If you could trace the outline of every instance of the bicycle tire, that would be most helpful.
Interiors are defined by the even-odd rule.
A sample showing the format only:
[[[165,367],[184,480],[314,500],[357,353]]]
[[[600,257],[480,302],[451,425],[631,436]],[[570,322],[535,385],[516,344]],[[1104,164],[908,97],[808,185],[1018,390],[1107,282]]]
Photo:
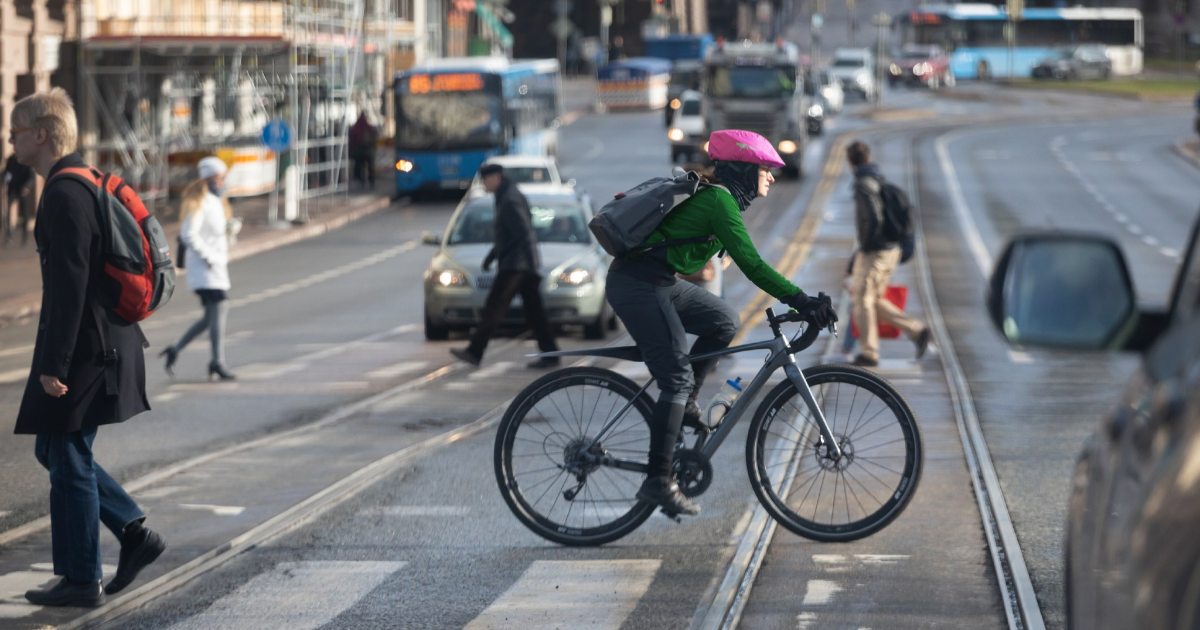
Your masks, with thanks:
[[[795,448],[791,456],[779,462],[767,462],[767,443],[775,420],[785,417],[779,412],[790,403],[802,414],[809,413],[792,382],[785,380],[772,390],[759,406],[749,429],[746,458],[751,485],[761,504],[780,525],[797,535],[820,542],[849,542],[873,535],[898,517],[914,496],[923,467],[923,447],[918,422],[908,402],[889,382],[873,372],[849,365],[821,365],[804,370],[803,374],[845,453],[844,461],[823,456],[815,423],[809,420],[799,428],[783,420],[800,438],[794,447],[782,446],[775,449]],[[878,463],[877,454],[867,458],[864,453],[893,444],[904,454],[883,457],[904,458],[904,466],[898,471]],[[835,474],[830,523],[816,521],[821,512],[821,497],[830,474]],[[882,404],[870,420],[863,422],[874,401],[868,401],[858,418],[854,418],[860,390],[872,395]],[[889,429],[889,423],[877,428],[871,424],[887,409],[896,425],[890,433],[877,437],[874,443],[865,440]],[[832,522],[838,510],[838,481],[844,482],[843,499],[847,518],[845,523]],[[840,412],[845,405],[842,385],[854,388],[847,418],[840,418]],[[813,507],[813,516],[808,518],[806,505],[820,478],[821,490]],[[858,489],[845,472],[857,463],[866,474],[862,479],[854,477]],[[863,505],[860,493],[877,501],[880,507],[872,510]],[[807,493],[795,507],[789,506],[789,498],[805,489],[807,483]],[[833,409],[828,409],[828,390],[824,385],[834,385]],[[890,490],[885,501],[875,497],[876,488]],[[806,464],[814,473],[811,481],[800,476]],[[863,517],[854,519],[851,514],[856,504]],[[775,434],[777,444],[787,441],[787,435]],[[772,474],[780,478],[780,488],[773,487]],[[895,478],[894,482],[884,481],[880,476]],[[868,426],[872,426],[870,432],[859,435]],[[782,476],[778,468],[787,463]]]
[[[569,546],[597,546],[617,540],[633,531],[652,515],[656,506],[637,500],[634,495],[645,475],[601,467],[596,470],[598,492],[602,492],[605,484],[628,495],[611,501],[616,507],[608,507],[605,500],[604,512],[620,512],[610,521],[606,521],[596,500],[592,501],[596,523],[590,526],[571,526],[571,507],[560,521],[553,514],[565,488],[566,480],[555,492],[554,505],[547,510],[541,502],[559,479],[553,476],[546,490],[517,478],[521,467],[515,463],[537,456],[537,444],[529,446],[535,437],[542,436],[541,451],[553,466],[542,469],[543,474],[554,475],[553,468],[559,468],[559,476],[572,474],[562,469],[569,456],[563,452],[578,440],[589,438],[588,429],[599,430],[605,422],[593,416],[600,405],[609,409],[609,418],[630,400],[634,403],[609,434],[609,438],[634,430],[634,437],[624,436],[625,444],[637,441],[639,414],[646,433],[644,450],[639,446],[619,450],[635,451],[631,458],[647,462],[652,401],[646,393],[634,399],[640,387],[621,375],[606,369],[591,367],[572,367],[547,374],[530,385],[515,398],[506,411],[498,428],[494,451],[495,474],[502,496],[518,520],[534,533],[553,542]],[[539,403],[558,393],[563,393],[573,411],[577,401],[580,411],[575,435],[556,430],[541,411],[539,422],[526,422],[530,412],[539,408]],[[586,424],[581,415],[588,397],[587,388],[597,390],[597,399]],[[537,499],[525,495],[522,489],[543,493]],[[587,505],[582,508],[581,522],[587,520]],[[610,393],[614,403],[603,400],[605,392]],[[533,426],[539,424],[549,429],[543,432]],[[580,495],[590,495],[586,484]],[[580,396],[571,396],[572,389],[578,389]],[[523,427],[531,429],[521,437]],[[561,455],[562,461],[556,461],[554,455]],[[518,452],[522,447],[529,452]],[[573,505],[576,499],[567,499]]]

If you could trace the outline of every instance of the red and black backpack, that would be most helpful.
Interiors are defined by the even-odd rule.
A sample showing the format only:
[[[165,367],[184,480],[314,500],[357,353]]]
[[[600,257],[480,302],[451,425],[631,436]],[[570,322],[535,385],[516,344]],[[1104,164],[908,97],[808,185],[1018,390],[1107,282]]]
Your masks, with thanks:
[[[128,323],[141,322],[167,303],[173,294],[176,282],[175,270],[170,255],[170,247],[160,223],[147,209],[135,191],[116,175],[103,173],[91,166],[63,168],[50,179],[69,178],[85,183],[96,200],[104,263],[98,294],[101,305]]]

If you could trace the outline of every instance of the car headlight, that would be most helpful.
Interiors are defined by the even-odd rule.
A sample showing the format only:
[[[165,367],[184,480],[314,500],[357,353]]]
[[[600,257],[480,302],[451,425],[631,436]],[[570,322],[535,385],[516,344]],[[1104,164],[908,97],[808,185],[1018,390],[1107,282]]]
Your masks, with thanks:
[[[454,287],[464,287],[468,284],[466,276],[462,271],[451,269],[435,270],[431,271],[432,280],[436,285],[447,288]]]
[[[902,71],[899,65],[892,63],[889,68],[890,73],[894,75],[900,75]]]
[[[702,146],[702,151],[706,153],[708,152],[709,148],[709,142],[705,141]]]
[[[413,171],[415,168],[415,164],[409,160],[403,159],[399,159],[396,163],[395,167],[397,171],[408,173]]]
[[[680,99],[676,98],[671,100],[670,104],[670,108],[673,110],[679,109],[681,105]]]
[[[669,140],[678,142],[683,140],[685,136],[684,132],[680,129],[676,128],[671,128],[668,133]]]
[[[870,81],[870,76],[866,74],[860,74],[855,77],[855,82],[862,86],[866,86]]]
[[[930,64],[922,62],[918,64],[914,67],[914,74],[921,75],[928,73],[930,70]]]
[[[784,140],[779,143],[778,147],[780,152],[788,154],[794,153],[797,149],[797,146],[795,142],[790,140]]]
[[[592,271],[585,267],[579,266],[573,266],[563,270],[558,275],[558,281],[559,285],[574,286],[579,286],[593,282],[595,275]]]
[[[823,107],[819,104],[812,104],[808,109],[808,115],[815,118],[823,116]],[[782,142],[781,147],[782,149]]]

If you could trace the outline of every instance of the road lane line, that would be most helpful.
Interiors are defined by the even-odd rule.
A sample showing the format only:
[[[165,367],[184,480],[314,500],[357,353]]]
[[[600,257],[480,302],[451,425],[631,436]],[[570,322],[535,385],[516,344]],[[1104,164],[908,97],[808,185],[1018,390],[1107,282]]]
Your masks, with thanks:
[[[519,628],[523,630],[554,630],[585,627],[591,630],[618,630],[650,586],[662,560],[535,561],[509,589],[466,626],[463,630],[492,630],[500,628]]]
[[[988,277],[992,263],[992,257],[982,238],[965,198],[954,166],[948,151],[948,144],[961,136],[963,131],[940,136],[935,145],[935,149],[950,195],[951,204],[959,220],[959,224],[966,242],[967,249],[983,277]]]
[[[429,361],[414,361],[410,360],[397,363],[366,373],[365,376],[368,380],[384,380],[405,374],[419,371],[425,368],[429,365]]]
[[[1034,363],[1035,359],[1026,352],[1011,349],[1006,352],[1011,362],[1019,364],[1025,364]]]
[[[237,516],[244,512],[246,508],[242,506],[223,506],[203,504],[179,504],[179,507],[186,510],[209,512],[218,516]]]
[[[347,610],[405,566],[404,562],[342,561],[282,562],[269,572],[256,576],[234,592],[219,599],[203,612],[171,626],[169,630],[212,630],[224,628],[252,628],[256,630],[313,630],[328,623]]]
[[[829,604],[832,600],[835,594],[844,590],[837,582],[826,580],[807,580],[806,589],[801,606],[821,606]]]
[[[41,606],[33,605],[24,598],[24,593],[28,590],[46,585],[55,581],[57,577],[53,574],[53,565],[49,563],[37,563],[30,566],[29,570],[12,572],[0,576],[0,619],[18,619],[29,616],[41,610]],[[106,579],[116,573],[116,565],[105,564],[101,566],[102,574]]]
[[[923,230],[921,214],[917,213],[917,273],[919,292],[923,301],[928,324],[933,331],[935,343],[941,351],[942,363],[948,385],[965,456],[986,537],[1004,602],[1003,606],[1010,629],[1044,630],[1045,626],[1031,579],[1020,546],[971,396],[969,382],[959,361],[937,300]],[[910,143],[906,160],[908,164],[908,189],[920,208],[920,190],[917,186],[913,148]],[[941,136],[937,142],[940,159],[944,154],[946,136]],[[976,256],[976,261],[987,280],[986,265]],[[963,218],[965,210],[953,202],[956,214]]]
[[[0,358],[33,352],[34,347],[33,345],[21,346],[0,350]]]
[[[9,384],[27,381],[29,376],[30,371],[28,367],[2,372],[0,372],[0,384]]]

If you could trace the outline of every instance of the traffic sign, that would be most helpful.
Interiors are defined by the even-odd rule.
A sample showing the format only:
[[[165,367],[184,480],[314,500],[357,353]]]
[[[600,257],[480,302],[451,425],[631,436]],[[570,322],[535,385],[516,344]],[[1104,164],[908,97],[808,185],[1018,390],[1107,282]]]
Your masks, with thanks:
[[[823,26],[823,16],[817,12],[812,15],[812,30],[820,30]]]
[[[272,119],[263,127],[261,138],[264,145],[274,152],[279,153],[290,148],[293,141],[293,134],[291,126],[285,121],[281,119]]]

